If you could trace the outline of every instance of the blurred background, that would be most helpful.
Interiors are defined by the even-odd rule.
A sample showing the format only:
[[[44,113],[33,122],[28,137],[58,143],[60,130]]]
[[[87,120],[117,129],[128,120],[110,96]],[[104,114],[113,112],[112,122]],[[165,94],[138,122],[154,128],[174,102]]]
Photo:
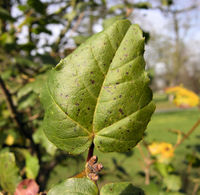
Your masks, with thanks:
[[[39,100],[40,91],[46,77],[47,71],[56,66],[60,59],[67,56],[92,35],[103,30],[119,19],[127,18],[133,23],[139,24],[146,39],[145,55],[146,63],[146,69],[150,78],[150,82],[154,95],[154,100],[157,106],[156,111],[148,127],[143,141],[129,153],[109,153],[105,154],[95,151],[105,168],[100,175],[100,186],[108,182],[123,181],[132,181],[134,185],[142,187],[148,195],[167,194],[177,195],[182,194],[194,195],[200,193],[200,129],[199,125],[200,115],[199,105],[200,83],[200,0],[65,0],[0,0],[0,130],[0,192],[13,194],[18,183],[25,178],[35,179],[40,186],[41,191],[48,190],[52,185],[76,174],[84,168],[85,154],[78,156],[71,156],[59,150],[47,140],[42,130],[43,110]],[[2,163],[10,161],[9,165]]]

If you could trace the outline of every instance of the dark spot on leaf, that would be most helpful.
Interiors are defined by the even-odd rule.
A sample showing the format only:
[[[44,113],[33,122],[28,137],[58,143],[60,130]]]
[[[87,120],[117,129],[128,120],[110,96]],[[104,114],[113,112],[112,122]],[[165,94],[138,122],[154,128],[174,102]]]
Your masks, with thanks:
[[[70,96],[66,95],[64,96],[67,98]]]
[[[121,96],[123,95],[119,95],[119,98],[123,97]]]
[[[63,96],[63,93],[61,93],[60,96]]]
[[[120,84],[118,83],[120,82],[116,82],[116,85]]]
[[[91,79],[92,80],[90,80],[93,85],[95,83],[95,81]]]
[[[92,122],[94,121],[90,121],[90,124],[94,123]]]
[[[120,107],[119,111],[123,116],[124,114],[124,113],[122,109]]]
[[[125,50],[126,50],[126,48],[122,48]]]
[[[78,108],[78,111],[80,111],[80,108]]]
[[[116,100],[116,98],[113,98],[113,100]]]
[[[119,129],[122,129],[120,126]]]
[[[106,66],[105,62],[103,65]]]
[[[102,141],[100,141],[100,144],[102,144]]]
[[[127,75],[130,73],[126,72],[126,76]]]
[[[86,108],[89,110],[90,110],[90,107]]]
[[[93,71],[89,72],[92,74],[93,74]]]
[[[130,132],[129,128],[128,130],[125,131]]]
[[[126,57],[129,55],[127,54],[123,55]]]
[[[66,115],[68,115],[68,112],[65,112]]]
[[[74,104],[77,106],[79,106],[79,103]]]
[[[84,100],[82,99],[81,97],[80,101]]]

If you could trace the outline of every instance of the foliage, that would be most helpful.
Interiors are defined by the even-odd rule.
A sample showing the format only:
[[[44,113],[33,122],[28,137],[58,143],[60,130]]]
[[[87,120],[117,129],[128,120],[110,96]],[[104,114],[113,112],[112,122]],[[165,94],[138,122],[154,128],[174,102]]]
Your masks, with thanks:
[[[153,143],[152,136],[158,138],[157,142],[168,142],[172,144],[174,149],[173,158],[160,162],[158,157],[168,153],[164,150],[157,155],[150,155],[151,168],[150,177],[150,184],[144,186],[145,180],[145,170],[141,166],[142,155],[137,157],[138,149],[132,150],[136,143],[142,139],[143,134],[154,108],[151,98],[151,93],[148,87],[149,80],[144,68],[145,64],[143,58],[144,42],[143,35],[145,39],[145,45],[151,37],[149,32],[143,31],[136,25],[130,25],[127,21],[123,23],[124,29],[120,29],[121,24],[119,20],[128,18],[132,21],[137,21],[137,16],[154,8],[162,10],[164,14],[169,10],[174,8],[173,1],[157,1],[159,7],[154,7],[153,1],[117,1],[75,0],[66,1],[38,0],[0,0],[0,7],[0,138],[0,194],[24,194],[29,193],[36,194],[40,191],[50,191],[63,189],[63,183],[71,185],[70,189],[78,189],[87,191],[90,187],[94,193],[98,192],[92,179],[99,179],[101,193],[109,194],[111,188],[115,194],[143,194],[143,190],[139,189],[135,185],[142,187],[146,194],[177,194],[190,193],[194,189],[198,190],[199,150],[197,138],[192,137],[192,144],[178,152],[174,148],[174,137],[167,136],[165,129],[174,125],[173,121],[164,127],[162,121],[171,120],[165,115],[155,115],[161,120],[145,138],[148,140],[147,145]],[[60,123],[55,119],[68,116],[78,120],[89,133],[85,137],[90,139],[85,147],[81,144],[82,150],[76,147],[76,152],[72,151],[72,143],[66,148],[67,143],[60,140],[58,144],[49,132],[63,128],[62,124],[69,125],[66,119]],[[71,103],[60,97],[63,89],[51,83],[50,88],[61,107],[67,110],[65,114],[60,111],[49,120],[45,119],[46,123],[45,134],[43,128],[44,111],[39,99],[39,94],[43,91],[43,95],[48,101],[43,100],[44,104],[49,102],[49,94],[45,95],[43,90],[48,82],[53,80],[66,88],[76,86],[72,94],[75,98],[70,97]],[[66,76],[58,77],[65,69],[70,73],[69,69],[76,73],[85,72],[82,76],[77,78],[80,83],[86,82],[86,86],[89,90],[83,97],[85,98],[84,104],[77,106],[75,100],[82,97],[77,90],[82,90],[70,76],[68,81]],[[105,168],[99,173],[102,167],[101,163],[97,163],[97,159],[93,162],[88,161],[85,166],[85,152],[94,140],[96,151]],[[179,114],[176,122],[182,121],[183,127],[177,134],[180,139],[185,135],[181,131],[186,131],[198,114],[192,117],[196,110],[192,114],[184,115]],[[112,99],[105,106],[102,99],[97,104],[96,100],[88,101],[91,97],[87,94],[98,95],[100,89],[105,98]],[[96,115],[95,129],[90,126],[91,119],[94,115],[94,106],[102,109]],[[186,177],[179,166],[183,161],[190,171]],[[127,76],[126,63],[127,59],[135,65]],[[102,72],[106,74],[105,85],[114,83],[113,88],[102,88],[104,77]],[[83,64],[89,60],[89,66],[72,67],[72,62]],[[56,137],[70,137],[67,131],[62,131],[62,134],[55,134]],[[100,66],[102,70],[98,69],[97,64],[94,58],[101,64],[104,60],[108,66]],[[71,177],[84,169],[88,170],[79,174],[85,179]],[[120,72],[111,72],[111,67],[119,65]],[[83,112],[79,114],[86,120],[82,121],[75,113],[80,108]],[[99,151],[116,151],[123,152],[132,149],[125,153],[103,153]],[[110,91],[118,96],[114,102],[111,95],[105,94]],[[82,153],[77,157],[59,149],[60,148],[72,153]],[[88,49],[89,44],[93,46],[94,57]],[[126,38],[134,43],[129,42],[125,43],[119,41]],[[90,38],[95,33],[101,29],[105,30]],[[74,146],[80,144],[76,136]],[[54,122],[54,128],[46,128]],[[61,58],[65,58],[60,64],[56,67]],[[188,186],[184,185],[185,178],[187,178]],[[126,116],[133,121],[123,120]],[[132,37],[131,30],[137,32]],[[150,83],[154,84],[154,74]],[[189,117],[191,123],[185,123]],[[128,99],[133,94],[135,99]],[[133,81],[128,80],[134,75]],[[177,155],[182,161],[177,161]],[[105,37],[107,32],[109,40]],[[120,31],[116,30],[116,24]],[[187,155],[184,154],[187,147]],[[173,154],[170,148],[169,154]],[[135,83],[132,88],[131,82]],[[82,43],[79,49],[75,50]],[[113,35],[109,33],[113,30]],[[123,47],[128,49],[123,51]],[[110,109],[114,113],[109,113]],[[128,116],[132,112],[136,113]],[[87,184],[82,186],[82,182]]]
[[[19,175],[19,170],[16,165],[15,161],[15,157],[13,153],[7,152],[2,152],[0,155],[0,184],[3,188],[5,190],[8,192],[13,193],[15,190],[18,183],[20,182],[21,178]]]

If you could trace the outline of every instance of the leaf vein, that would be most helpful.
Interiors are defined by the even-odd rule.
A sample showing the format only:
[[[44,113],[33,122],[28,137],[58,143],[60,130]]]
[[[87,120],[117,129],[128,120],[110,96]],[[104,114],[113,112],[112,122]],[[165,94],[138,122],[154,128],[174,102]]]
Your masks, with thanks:
[[[76,121],[74,120],[70,117],[68,117],[70,116],[66,114],[64,110],[60,107],[53,97],[49,88],[48,81],[47,84],[47,88],[50,96],[55,104],[66,116],[66,117],[78,126],[82,129],[84,129],[82,130],[88,133],[89,136],[90,134],[91,133]]]
[[[106,80],[106,76],[109,71],[110,67],[110,65],[107,71],[103,82],[102,83],[100,91],[98,96],[97,99],[96,105],[94,110],[93,119],[92,126],[93,124],[93,132],[94,130],[94,120],[97,108],[97,107],[99,100],[100,96],[102,92],[103,87]],[[116,50],[115,52],[114,50],[114,55],[112,59],[113,62],[114,56],[115,58],[116,52],[117,52],[119,47],[120,47],[121,42],[122,42],[126,35],[126,33],[123,38],[121,40],[119,44],[119,46]],[[129,27],[126,32],[127,34],[127,32],[130,27]],[[111,65],[112,62],[109,64]]]

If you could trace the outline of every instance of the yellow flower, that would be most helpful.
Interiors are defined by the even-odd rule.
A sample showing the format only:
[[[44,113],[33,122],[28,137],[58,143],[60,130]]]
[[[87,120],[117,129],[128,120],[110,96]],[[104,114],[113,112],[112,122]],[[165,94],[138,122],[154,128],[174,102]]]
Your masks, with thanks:
[[[14,137],[13,136],[9,134],[6,139],[5,142],[6,144],[10,146],[14,144]]]
[[[174,156],[174,149],[172,145],[173,144],[163,142],[159,145],[161,145],[161,155],[165,158],[170,158]]]
[[[174,149],[172,145],[172,144],[164,142],[153,142],[152,144],[148,146],[149,150],[152,155],[156,155],[157,156],[159,161],[162,162],[163,162],[169,159],[174,156]]]
[[[199,103],[199,99],[198,95],[197,95],[193,92],[187,89],[180,86],[176,86],[174,87],[170,87],[165,90],[166,93],[169,94],[173,94],[175,95],[174,102],[177,106],[182,107],[193,107],[198,105]]]
[[[159,143],[153,142],[152,144],[148,146],[150,153],[153,155],[159,154],[161,150],[160,145]]]

